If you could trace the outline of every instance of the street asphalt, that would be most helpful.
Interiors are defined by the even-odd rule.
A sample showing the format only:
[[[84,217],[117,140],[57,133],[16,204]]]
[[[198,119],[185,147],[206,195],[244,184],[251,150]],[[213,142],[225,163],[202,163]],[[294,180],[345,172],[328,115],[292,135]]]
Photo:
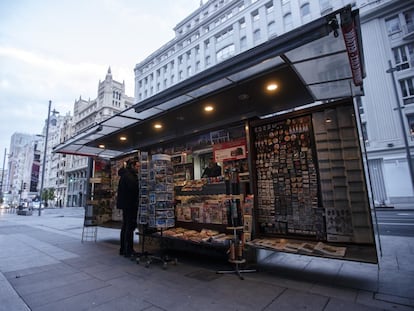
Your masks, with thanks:
[[[118,255],[119,230],[98,227],[97,240],[81,242],[84,209],[72,208],[44,209],[40,217],[36,211],[30,216],[19,216],[9,210],[0,210],[0,310],[14,311],[23,310],[145,310],[149,311],[162,310],[318,310],[334,311],[349,310],[414,310],[414,237],[380,236],[381,248],[379,265],[266,251],[258,253],[258,263],[253,267],[257,272],[243,273],[244,281],[235,274],[218,274],[217,271],[233,269],[221,256],[194,255],[189,252],[174,253],[178,261],[168,263],[165,270],[156,260],[147,267],[146,261],[138,263]],[[136,250],[140,250],[137,237]],[[156,245],[156,241],[152,241],[149,247]]]

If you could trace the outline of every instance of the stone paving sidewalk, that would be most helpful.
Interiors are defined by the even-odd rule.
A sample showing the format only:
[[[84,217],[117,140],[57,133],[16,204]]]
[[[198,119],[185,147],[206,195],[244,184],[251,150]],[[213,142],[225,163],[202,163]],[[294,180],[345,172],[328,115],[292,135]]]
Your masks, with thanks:
[[[78,207],[42,211],[42,216],[20,216],[4,213],[0,214],[0,310],[219,310],[352,310],[414,310],[414,267],[411,263],[414,257],[414,238],[381,236],[383,254],[378,265],[264,251],[260,253],[256,273],[245,273],[243,281],[233,274],[216,274],[217,270],[230,269],[226,262],[212,258],[177,253],[178,265],[171,265],[165,270],[157,263],[151,264],[149,268],[118,255],[119,230],[98,228],[98,242],[80,243],[84,210]]]

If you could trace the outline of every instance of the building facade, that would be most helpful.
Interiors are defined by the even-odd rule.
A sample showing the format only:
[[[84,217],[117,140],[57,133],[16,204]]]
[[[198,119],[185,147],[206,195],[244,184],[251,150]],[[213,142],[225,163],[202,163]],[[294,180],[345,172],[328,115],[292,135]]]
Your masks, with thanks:
[[[410,105],[414,100],[413,73],[414,58],[413,37],[413,2],[401,0],[359,0],[355,1],[345,0],[211,0],[203,4],[174,28],[175,37],[135,66],[135,96],[138,103],[186,79],[223,61],[335,10],[348,5],[360,9],[361,23],[367,77],[365,81],[365,97],[357,98],[356,103],[361,114],[361,130],[365,144],[373,200],[376,205],[389,204],[405,204],[414,203],[413,184],[407,159],[411,159],[410,150],[414,133],[414,114]],[[402,120],[395,110],[397,98],[394,91],[392,76],[386,72],[389,59],[402,70],[395,72],[398,100],[404,108]],[[409,142],[404,147],[404,134]]]
[[[40,165],[39,180],[37,188],[39,192],[43,185],[43,190],[51,191],[54,195],[54,199],[48,200],[47,204],[53,207],[58,206],[64,206],[65,202],[64,200],[65,196],[66,188],[64,180],[64,173],[62,173],[62,168],[64,171],[65,159],[61,154],[53,153],[53,148],[61,141],[61,128],[71,119],[70,115],[60,115],[54,108],[48,119],[45,120],[45,124],[42,132]],[[46,136],[47,136],[46,154],[44,156],[44,147]],[[42,179],[43,169],[45,170],[43,184],[42,186]],[[48,135],[46,135],[47,125],[49,119]]]
[[[134,104],[134,98],[130,97],[125,94],[125,83],[113,80],[111,70],[109,67],[104,81],[99,81],[98,88],[98,97],[93,100],[85,100],[80,97],[74,104],[74,113],[71,122],[71,130],[66,129],[66,134],[60,142],[61,144],[67,139],[112,116],[113,115],[122,111]],[[88,184],[90,161],[88,157],[84,156],[66,155],[65,160],[65,167],[67,191],[67,206],[85,206],[87,199]]]
[[[371,179],[373,195],[376,205],[399,206],[410,206],[414,203],[412,178],[413,174],[411,154],[414,150],[413,140],[414,136],[414,1],[366,1],[361,4],[361,16],[363,43],[366,48],[365,57],[367,76],[364,84],[365,96],[361,97],[359,105]]]
[[[8,157],[8,173],[6,177],[4,177],[5,183],[3,187],[3,191],[8,194],[8,199],[9,203],[17,206],[20,202],[29,200],[36,195],[38,180],[40,163],[39,162],[40,154],[39,143],[41,140],[40,136],[21,133],[14,133],[11,138],[10,147]]]

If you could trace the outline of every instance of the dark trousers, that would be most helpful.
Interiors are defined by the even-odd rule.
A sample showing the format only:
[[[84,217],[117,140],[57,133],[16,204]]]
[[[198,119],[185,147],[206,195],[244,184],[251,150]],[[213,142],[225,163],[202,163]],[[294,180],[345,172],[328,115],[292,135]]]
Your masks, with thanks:
[[[123,209],[123,219],[120,236],[120,253],[125,255],[129,255],[134,251],[133,247],[134,243],[134,231],[137,226],[137,209]]]

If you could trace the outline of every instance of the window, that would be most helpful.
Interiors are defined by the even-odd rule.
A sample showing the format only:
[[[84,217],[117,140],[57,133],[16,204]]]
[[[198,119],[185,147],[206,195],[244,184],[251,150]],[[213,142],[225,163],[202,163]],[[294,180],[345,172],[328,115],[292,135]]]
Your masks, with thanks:
[[[230,28],[228,29],[216,36],[216,41],[219,42],[232,35],[233,34],[233,30],[234,29]]]
[[[310,7],[309,3],[305,3],[307,4],[302,5],[300,9],[301,16],[303,24],[304,23],[310,21],[310,16],[311,18],[310,11]]]
[[[413,104],[414,102],[414,77],[410,77],[412,78],[404,79],[400,80],[400,85],[403,98],[404,105]]]
[[[413,138],[414,136],[414,114],[408,114],[410,115],[406,115],[409,127],[411,137]]]
[[[291,30],[293,27],[292,14],[290,13],[288,13],[284,15],[283,20],[285,31]]]
[[[253,34],[253,38],[254,42],[256,42],[260,40],[261,36],[261,34],[260,29],[256,29],[258,30],[255,30]]]
[[[273,21],[272,21],[268,23],[268,32],[269,36],[271,36],[275,34],[276,32],[276,23]]]
[[[405,47],[407,46],[399,46],[401,47],[394,48],[393,51],[394,60],[396,65],[400,70],[403,69],[408,69],[410,66],[408,56],[407,57],[408,48]]]
[[[388,35],[391,35],[397,32],[400,32],[401,30],[400,22],[398,16],[396,16],[387,20],[386,21],[386,25],[388,33]]]
[[[253,13],[252,11],[252,18],[253,22],[258,22],[260,18],[259,12],[258,11],[254,11]]]
[[[222,61],[234,55],[235,51],[235,48],[234,43],[223,48],[218,51],[217,50],[216,58],[218,62]]]
[[[245,36],[241,38],[240,41],[240,49],[242,50],[246,48],[247,46],[247,40]]]
[[[274,10],[274,7],[272,2],[268,2],[265,6],[266,8],[266,12],[267,14],[271,14]]]
[[[239,23],[239,27],[240,29],[244,29],[246,27],[246,23],[244,18],[240,20]]]
[[[407,29],[407,33],[412,33],[414,30],[414,10],[409,10],[411,11],[404,12],[404,17]]]
[[[323,12],[324,12],[330,9],[332,9],[332,5],[330,0],[319,0],[320,5],[322,13]]]

